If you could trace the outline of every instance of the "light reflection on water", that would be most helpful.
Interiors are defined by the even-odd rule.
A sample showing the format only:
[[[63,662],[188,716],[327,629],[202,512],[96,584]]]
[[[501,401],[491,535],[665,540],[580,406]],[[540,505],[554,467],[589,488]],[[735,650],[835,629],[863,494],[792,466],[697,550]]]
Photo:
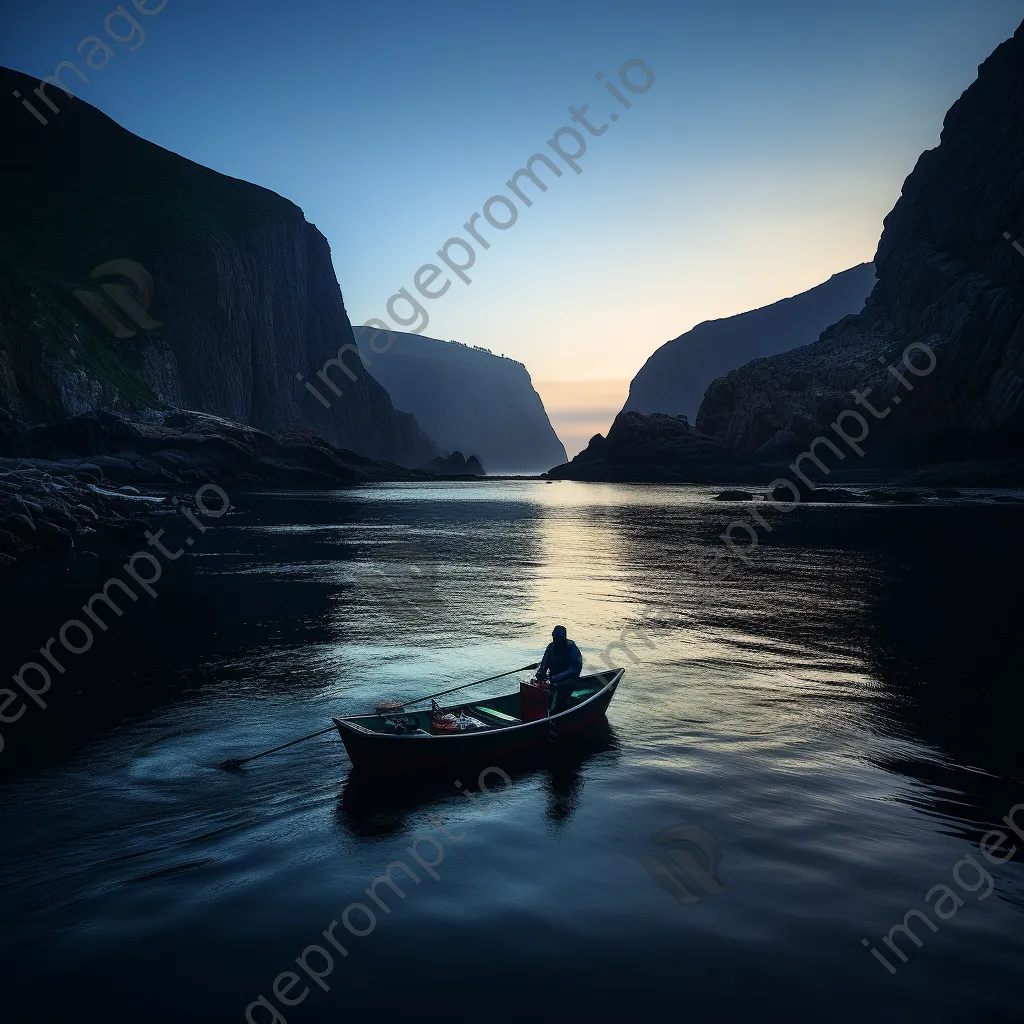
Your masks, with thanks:
[[[468,837],[447,851],[440,882],[416,886],[338,968],[330,994],[315,989],[286,1019],[324,1021],[355,1011],[396,1019],[438,1010],[420,999],[442,986],[445,1014],[455,1019],[587,1016],[597,1019],[676,1012],[796,1020],[959,1020],[1016,1007],[1023,880],[1018,860],[991,870],[998,888],[988,902],[967,901],[891,978],[859,944],[887,933],[1024,793],[1015,737],[998,687],[1021,640],[1013,609],[998,598],[998,581],[1021,570],[1017,551],[985,547],[1020,526],[1016,508],[805,508],[777,528],[744,569],[725,578],[699,578],[692,567],[736,511],[711,500],[710,489],[523,482],[378,486],[350,492],[233,496],[240,510],[205,535],[202,548],[168,573],[158,603],[132,609],[116,639],[80,670],[82,687],[125,682],[124,696],[65,737],[44,766],[30,765],[2,786],[0,894],[8,1003],[41,1021],[66,1019],[64,988],[114,1021],[243,1020],[243,1011],[412,840],[439,819]],[[627,676],[609,712],[609,728],[566,754],[517,770],[503,802],[484,815],[453,787],[410,780],[397,790],[349,777],[344,749],[332,735],[283,752],[233,776],[211,768],[223,758],[266,748],[387,697],[408,698],[537,660],[553,624],[565,623],[592,664],[628,631]],[[661,831],[678,823],[701,826],[718,840],[725,891],[683,907],[639,863]],[[26,621],[56,599],[41,568],[38,593],[22,597]]]

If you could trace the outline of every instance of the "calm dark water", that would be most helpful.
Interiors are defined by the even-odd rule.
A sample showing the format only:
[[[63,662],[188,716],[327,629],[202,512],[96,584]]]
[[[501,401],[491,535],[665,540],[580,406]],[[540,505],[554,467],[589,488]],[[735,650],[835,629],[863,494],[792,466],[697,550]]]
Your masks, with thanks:
[[[232,495],[239,510],[213,524],[145,596],[54,680],[51,706],[4,727],[0,790],[0,1003],[5,1021],[244,1022],[249,1005],[251,1021],[328,1022],[370,1013],[381,1020],[672,1019],[874,1021],[1020,1019],[1024,918],[1024,838],[1009,861],[996,865],[981,857],[978,841],[1024,798],[1021,756],[1019,585],[1024,507],[993,503],[801,509],[785,518],[729,579],[698,579],[692,567],[738,509],[711,500],[708,489],[496,482],[382,487],[328,494]],[[330,714],[361,712],[383,696],[414,696],[536,660],[554,622],[565,622],[591,662],[627,628],[629,649],[612,656],[628,670],[604,729],[580,745],[487,781],[496,798],[468,797],[449,779],[384,790],[352,776],[341,742],[328,735],[228,775],[213,765],[324,726]],[[103,549],[98,561],[36,562],[27,577],[2,581],[5,675],[10,678],[132,551]],[[360,937],[335,926],[345,957],[321,934],[359,901],[376,912],[372,931]],[[904,964],[881,941],[911,908],[928,911],[937,931],[911,919],[922,946],[896,934]],[[364,891],[396,859],[416,869],[420,882],[378,888],[386,913]],[[322,989],[294,961],[316,943],[334,952]],[[656,837],[676,825],[691,829],[675,845],[688,872],[672,866]],[[682,902],[639,861],[656,857],[690,901]],[[944,921],[924,895],[943,883],[951,890]],[[168,548],[191,531],[181,517],[166,518]],[[899,969],[892,975],[860,942],[865,937]],[[356,907],[347,919],[357,932],[371,925]],[[311,950],[305,963],[324,974],[324,957]]]

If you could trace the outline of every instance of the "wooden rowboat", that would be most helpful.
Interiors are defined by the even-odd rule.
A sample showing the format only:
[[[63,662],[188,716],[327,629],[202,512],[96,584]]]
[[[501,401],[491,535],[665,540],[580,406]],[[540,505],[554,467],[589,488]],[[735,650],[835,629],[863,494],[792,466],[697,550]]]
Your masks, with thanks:
[[[401,772],[410,769],[440,769],[458,765],[493,764],[582,732],[601,721],[624,673],[624,668],[579,677],[565,709],[549,716],[544,709],[546,692],[524,682],[515,693],[432,710],[406,712],[403,708],[384,714],[332,718],[355,768],[384,773]],[[442,722],[441,716],[453,716],[458,727],[451,728],[451,717]]]

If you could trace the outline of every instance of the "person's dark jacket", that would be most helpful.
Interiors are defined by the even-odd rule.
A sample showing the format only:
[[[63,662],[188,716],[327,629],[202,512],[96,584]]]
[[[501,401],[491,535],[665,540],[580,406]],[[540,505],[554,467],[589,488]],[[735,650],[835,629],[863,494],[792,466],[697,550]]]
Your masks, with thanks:
[[[579,677],[582,671],[583,661],[582,655],[576,644],[571,640],[567,639],[560,643],[553,642],[548,645],[538,670],[537,677],[542,679],[550,671],[550,683],[557,684],[573,680]]]

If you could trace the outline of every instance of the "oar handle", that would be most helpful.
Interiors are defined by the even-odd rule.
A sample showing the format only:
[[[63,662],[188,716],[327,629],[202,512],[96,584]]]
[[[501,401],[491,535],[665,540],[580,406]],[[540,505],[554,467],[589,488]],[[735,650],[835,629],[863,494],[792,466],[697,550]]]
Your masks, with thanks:
[[[473,686],[489,682],[521,671],[525,671],[535,669],[539,667],[539,663],[536,663],[512,670],[484,679],[460,685],[447,690],[416,699],[402,702],[403,707],[439,697]]]

